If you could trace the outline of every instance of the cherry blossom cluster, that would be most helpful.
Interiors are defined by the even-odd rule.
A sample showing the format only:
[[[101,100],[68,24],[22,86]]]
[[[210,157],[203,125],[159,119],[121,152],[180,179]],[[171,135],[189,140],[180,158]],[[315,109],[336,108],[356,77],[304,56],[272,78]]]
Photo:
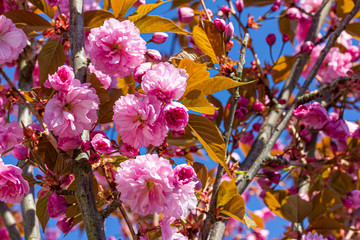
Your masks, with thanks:
[[[77,148],[80,144],[80,134],[85,130],[91,130],[98,117],[97,112],[99,104],[99,100],[94,88],[89,88],[90,84],[88,83],[81,84],[79,80],[75,79],[73,71],[69,66],[60,66],[58,71],[49,77],[44,84],[44,86],[58,91],[53,96],[48,102],[45,107],[44,120],[50,130],[52,130],[55,135],[59,137],[59,148],[65,151]]]
[[[163,213],[165,217],[160,225],[163,239],[174,239],[175,235],[179,235],[176,228],[169,225],[177,218],[185,217],[191,210],[195,210],[197,201],[194,191],[196,186],[199,181],[194,170],[190,165],[183,164],[176,166],[173,170],[169,161],[155,154],[146,154],[121,163],[117,170],[115,181],[117,185],[117,190],[122,193],[120,198],[125,204],[129,205],[132,211],[144,216],[148,214]]]
[[[157,146],[161,145],[167,135],[168,129],[175,131],[179,131],[187,125],[188,119],[187,108],[180,103],[174,101],[181,98],[185,91],[186,83],[188,75],[184,69],[178,69],[168,63],[160,63],[150,67],[141,77],[141,86],[147,95],[140,98],[132,94],[127,94],[115,102],[114,109],[114,115],[113,119],[117,130],[124,144],[129,145],[135,149],[142,147],[147,147],[150,145]]]

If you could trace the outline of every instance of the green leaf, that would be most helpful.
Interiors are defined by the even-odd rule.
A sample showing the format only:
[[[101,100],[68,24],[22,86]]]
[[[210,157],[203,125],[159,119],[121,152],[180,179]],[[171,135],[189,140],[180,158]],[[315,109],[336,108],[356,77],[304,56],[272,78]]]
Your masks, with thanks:
[[[133,22],[134,22],[145,16],[158,7],[163,4],[169,2],[169,0],[165,1],[164,1],[152,4],[146,4],[140,5],[134,13],[128,17],[128,21],[129,20]]]
[[[110,0],[104,0],[103,3],[103,10],[107,10],[107,11],[111,8],[111,4]]]
[[[256,7],[269,5],[274,3],[274,0],[244,0],[244,6],[247,7],[252,6],[256,6]]]
[[[194,162],[193,165],[193,167],[198,177],[199,178],[202,185],[202,188],[204,188],[208,180],[208,172],[207,167],[203,164],[198,162]]]
[[[50,193],[51,192],[48,192],[45,197],[42,198],[37,200],[36,207],[36,214],[42,227],[43,231],[44,234],[46,227],[46,226],[49,220],[49,214],[47,208],[48,200]]]
[[[92,10],[94,11],[90,11],[84,12],[84,26],[87,27],[93,28],[94,27],[99,27],[103,25],[104,21],[111,18],[115,18],[115,16],[110,12],[103,10]]]
[[[34,27],[34,30],[40,31],[52,27],[50,23],[46,20],[37,14],[28,11],[22,10],[14,10],[4,13],[4,14],[7,18],[11,19],[14,24],[21,23]]]
[[[292,195],[290,196],[284,200],[282,202],[281,210],[286,219],[292,222],[296,222],[300,223],[301,222],[308,216],[309,216],[312,210],[312,203],[304,200],[298,195]]]
[[[205,149],[210,158],[214,161],[222,165],[229,175],[232,176],[230,172],[225,161],[225,144],[222,136],[218,129],[214,124],[214,123],[209,120],[205,117],[198,115],[193,114],[189,114],[189,120],[188,125],[194,133]]]
[[[342,204],[341,198],[340,197],[338,193],[330,189],[324,189],[319,193],[312,199],[313,209],[309,217],[309,222],[311,223],[315,221],[321,216],[326,213],[330,213],[334,206],[338,204]]]
[[[229,202],[235,195],[239,195],[238,194],[237,188],[235,184],[236,179],[234,179],[230,181],[223,181],[220,186],[218,193],[217,200],[217,206],[223,206]]]
[[[296,58],[296,56],[282,56],[277,60],[277,64],[273,67],[273,75],[272,73],[273,80],[275,84],[286,79],[290,73],[291,69],[295,62]]]
[[[226,203],[224,207],[219,211],[224,214],[239,220],[241,221],[244,219],[245,213],[245,202],[240,194],[236,194],[230,201]]]
[[[283,200],[289,196],[289,194],[288,190],[280,190],[272,191],[274,190],[270,190],[265,192],[264,202],[272,212],[285,219],[286,219],[281,210],[282,202]]]
[[[197,85],[203,82],[207,79],[209,78],[210,74],[206,69],[206,64],[199,64],[192,61],[188,59],[182,59],[180,63],[178,67],[178,68],[182,68],[185,69],[189,76],[187,82],[187,84],[185,92],[183,96],[186,96],[190,91],[195,90],[200,90],[201,92],[201,89],[197,89],[196,86]]]
[[[217,29],[214,23],[210,21],[204,20],[199,23],[199,25],[194,27],[193,32],[193,39],[197,46],[202,52],[210,57],[213,63],[217,63],[219,58],[220,60],[225,54],[225,46],[224,41],[222,35]]]
[[[39,69],[40,75],[40,81],[41,85],[47,80],[49,73],[50,75],[57,71],[58,67],[64,64],[66,59],[66,57],[63,51],[63,47],[61,42],[60,39],[52,39],[54,40],[49,40],[43,47],[40,52],[38,56]]]
[[[248,227],[248,229],[249,231],[251,227],[254,231],[257,231],[257,226],[256,222],[249,217],[245,214],[243,219],[241,220],[240,221]]]
[[[23,173],[22,176],[28,183],[30,188],[34,186],[36,183],[38,181],[31,176]]]
[[[171,9],[173,9],[185,4],[186,4],[192,1],[193,0],[174,0],[172,1],[172,5]]]
[[[336,12],[337,16],[341,17],[345,17],[354,7],[355,5],[353,0],[336,0]],[[355,18],[360,17],[360,11],[353,17]]]
[[[125,16],[125,15],[127,12],[131,7],[137,0],[110,0],[111,2],[111,6],[114,14],[116,18]]]
[[[286,10],[285,10],[279,15],[281,16],[279,19],[278,23],[280,32],[283,34],[287,34],[289,37],[291,43],[294,44],[294,41],[296,30],[297,21],[293,20],[291,20],[284,15]]]
[[[55,12],[54,8],[49,6],[45,1],[46,0],[29,0],[29,2],[30,2],[39,9],[43,12],[48,16],[51,18],[53,18],[55,14]]]
[[[120,89],[109,89],[107,92],[110,100],[103,104],[100,104],[99,109],[99,114],[98,123],[103,124],[107,123],[112,122],[112,118],[114,113],[113,110],[114,103],[122,96],[122,90]]]
[[[230,78],[221,76],[214,76],[216,77],[209,78],[204,81],[193,86],[196,89],[200,89],[206,95],[225,90],[252,83],[254,81],[244,82],[239,82],[235,81]]]
[[[187,93],[187,94],[182,100],[183,105],[187,107],[190,110],[205,114],[212,115],[215,113],[216,108],[210,104],[210,103],[205,96],[200,90],[192,90],[191,92]]]
[[[141,33],[165,32],[172,32],[180,34],[188,35],[192,34],[188,32],[181,28],[172,21],[168,19],[160,17],[161,16],[153,16],[149,15],[151,16],[146,16],[134,22],[134,23],[139,29]]]
[[[345,31],[351,35],[355,38],[360,41],[360,22],[355,22],[357,23],[351,23],[347,25]]]

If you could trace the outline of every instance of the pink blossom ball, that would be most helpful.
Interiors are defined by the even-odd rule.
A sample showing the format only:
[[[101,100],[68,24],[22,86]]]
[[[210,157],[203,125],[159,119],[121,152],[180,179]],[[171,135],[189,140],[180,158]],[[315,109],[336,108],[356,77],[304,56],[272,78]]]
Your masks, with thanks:
[[[303,119],[306,124],[310,127],[314,129],[322,129],[325,125],[328,122],[329,118],[327,111],[324,107],[322,107],[320,103],[316,102],[308,106],[308,112],[304,118]]]
[[[111,153],[113,150],[112,145],[110,141],[107,137],[100,133],[98,133],[91,139],[91,143],[95,150],[96,151],[100,153],[107,154]]]
[[[17,59],[19,55],[25,47],[27,43],[27,38],[24,32],[16,27],[11,20],[2,15],[0,17],[0,65],[10,62]]]
[[[169,102],[172,100],[178,100],[185,93],[186,83],[188,75],[184,69],[179,69],[175,67],[169,63],[160,63],[154,66],[143,75],[142,80],[141,87],[148,95],[152,95],[157,97],[160,101],[165,102]]]
[[[312,234],[310,231],[308,234],[304,234],[301,239],[302,240],[326,240],[326,238],[324,238],[320,233],[319,235],[316,233]]]
[[[148,147],[149,145],[158,146],[162,143],[168,132],[162,118],[162,106],[160,101],[153,97],[146,97],[143,101],[132,94],[127,94],[129,95],[123,96],[115,102],[113,119],[117,130],[123,142],[138,150],[141,146]]]
[[[0,153],[4,152],[9,149],[13,147],[17,144],[21,143],[22,140],[24,136],[23,135],[23,130],[20,126],[19,128],[19,123],[16,121],[11,121],[13,122],[7,123],[4,125],[0,125]],[[10,152],[4,155],[8,155],[12,152]]]
[[[97,112],[99,104],[99,99],[93,88],[89,88],[87,83],[80,86],[74,86],[67,92],[58,92],[51,98],[45,107],[44,117],[44,121],[53,132],[57,136],[72,138],[81,134],[83,130],[90,130],[97,119]]]
[[[155,154],[147,154],[142,156],[138,156],[134,159],[126,161],[121,163],[117,170],[117,173],[115,177],[115,181],[117,185],[117,189],[121,194],[120,199],[126,204],[130,206],[131,210],[143,216],[148,214],[159,213],[163,213],[172,203],[173,181],[173,171],[169,161],[161,157],[159,157]]]
[[[60,66],[57,71],[53,74],[48,76],[48,78],[43,85],[47,88],[53,88],[54,90],[61,91],[67,91],[70,87],[72,83],[75,78],[75,75],[72,68],[68,66],[64,65],[65,66]]]
[[[146,42],[141,38],[139,29],[131,22],[127,20],[120,22],[115,19],[109,19],[104,22],[103,26],[92,29],[88,37],[87,50],[95,68],[103,73],[111,76],[124,77],[130,75],[134,70],[138,66],[145,60],[144,54],[146,50]]]
[[[164,114],[166,123],[170,130],[179,131],[184,128],[185,128],[188,122],[189,117],[187,112],[188,110],[185,106],[178,102],[174,102],[167,104],[164,108]]]
[[[22,176],[22,170],[16,166],[10,165],[5,165],[0,158],[0,200],[9,203],[15,204],[20,203],[24,196],[24,195],[29,193],[29,187],[28,183]]]

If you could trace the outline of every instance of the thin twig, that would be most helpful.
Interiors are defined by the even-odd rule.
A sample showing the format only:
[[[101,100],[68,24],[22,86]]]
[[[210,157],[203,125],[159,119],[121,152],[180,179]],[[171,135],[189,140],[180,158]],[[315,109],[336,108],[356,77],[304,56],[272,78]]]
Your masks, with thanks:
[[[210,203],[210,208],[206,219],[204,225],[203,223],[202,236],[204,237],[208,236],[210,229],[211,225],[215,222],[216,216],[215,218],[215,213],[217,197],[222,177],[224,173],[224,169],[219,163],[216,177],[214,182],[212,195]],[[239,87],[233,88],[233,91],[228,118],[223,136],[225,144],[225,149],[227,149],[229,144],[231,132],[238,100],[240,96],[239,91]],[[246,33],[242,42],[240,60],[236,70],[235,75],[233,78],[237,81],[241,81],[242,77],[243,67],[245,63],[245,55],[248,42],[249,38],[249,34]],[[224,158],[227,159],[227,151]]]
[[[200,0],[201,2],[201,4],[209,21],[211,21],[211,18],[207,10],[204,0]]]
[[[132,236],[133,238],[133,240],[137,240],[138,238],[129,219],[125,210],[123,206],[122,205],[121,203],[119,207],[119,208],[129,228]]]
[[[16,87],[4,71],[2,67],[0,67],[0,74],[4,77],[6,81],[9,85],[10,86],[12,91],[20,98],[25,105],[31,112],[39,122],[42,127],[44,130],[44,132],[43,133],[57,151],[59,151],[57,141],[53,134],[50,132],[49,131],[41,116],[39,114],[33,107],[26,99],[25,97]]]

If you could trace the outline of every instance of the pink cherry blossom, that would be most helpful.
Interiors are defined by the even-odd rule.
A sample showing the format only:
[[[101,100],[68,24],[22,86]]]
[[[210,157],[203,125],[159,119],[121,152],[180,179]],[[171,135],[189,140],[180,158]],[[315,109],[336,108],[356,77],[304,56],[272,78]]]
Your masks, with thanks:
[[[61,150],[66,151],[67,151],[71,150],[76,149],[80,146],[81,142],[81,139],[79,135],[71,137],[59,137],[58,140],[58,146]]]
[[[112,76],[124,77],[130,75],[134,70],[138,66],[145,60],[146,43],[140,36],[140,31],[133,23],[128,20],[125,20],[121,22],[115,19],[107,19],[101,27],[91,29],[88,39],[87,50],[95,68],[105,74]]]
[[[164,114],[165,120],[167,125],[171,130],[178,131],[186,127],[189,117],[187,112],[188,110],[185,106],[178,102],[171,102],[164,107]]]
[[[47,209],[50,217],[53,218],[59,217],[60,216],[66,212],[68,205],[64,197],[55,193],[51,193],[48,199]]]
[[[297,107],[293,112],[294,116],[297,118],[302,119],[307,115],[309,111],[307,106],[305,105],[301,105]]]
[[[138,150],[141,146],[148,147],[149,145],[158,146],[162,143],[168,131],[162,119],[162,106],[160,102],[153,98],[146,97],[144,101],[131,94],[122,97],[115,102],[113,119],[117,130],[123,142],[130,145]]]
[[[13,121],[9,123],[7,123],[4,125],[0,125],[0,153],[4,152],[9,149],[20,143],[23,139],[23,129],[19,126],[17,121]],[[11,154],[10,153],[10,152],[6,154],[7,155]]]
[[[27,43],[27,38],[24,32],[16,27],[11,20],[7,18],[2,14],[0,17],[0,65],[10,62],[17,59],[19,55],[25,47]]]
[[[347,125],[344,120],[340,119],[336,120],[330,120],[326,125],[324,130],[325,134],[332,138],[342,140],[346,140],[350,135],[349,129]]]
[[[91,139],[91,143],[93,147],[95,150],[96,151],[100,153],[107,154],[111,153],[113,150],[112,145],[110,141],[107,137],[102,134],[98,133]]]
[[[131,146],[131,145],[125,143],[121,145],[119,149],[119,153],[124,156],[131,157],[133,157],[139,155],[139,149],[136,149]]]
[[[162,240],[176,239],[177,240],[187,240],[188,238],[184,236],[180,233],[177,233],[178,229],[174,227],[171,226],[172,222],[174,222],[176,219],[173,217],[169,217],[165,216],[162,220],[159,221],[159,225],[161,229],[161,232]]]
[[[169,161],[161,157],[159,157],[155,154],[146,154],[148,155],[138,156],[134,159],[126,161],[121,163],[117,170],[117,173],[115,177],[115,181],[117,184],[117,190],[121,192],[120,199],[126,204],[130,206],[131,210],[136,212],[141,215],[153,214],[154,212],[161,213],[167,208],[172,205],[173,181],[173,171]]]
[[[7,227],[1,227],[0,230],[0,239],[5,240],[10,240],[9,234],[6,228]]]
[[[104,87],[105,89],[109,89],[112,82],[112,78],[108,75],[101,72],[96,69],[95,68],[92,63],[90,63],[88,68],[91,73],[94,73],[97,78]]]
[[[56,228],[46,228],[45,231],[45,236],[44,240],[58,240],[60,237],[60,231]]]
[[[89,88],[89,84],[83,84],[78,87],[74,86],[67,92],[58,92],[51,98],[45,107],[44,117],[44,121],[53,132],[57,136],[72,138],[82,133],[83,130],[90,130],[97,119],[97,112],[99,103],[99,99],[93,88]]]
[[[360,190],[352,190],[352,191],[348,193],[347,200],[351,202],[351,204],[350,204],[352,208],[356,209],[360,208]]]
[[[351,62],[353,57],[349,52],[341,53],[339,47],[333,47],[328,53],[318,71],[316,78],[319,82],[331,83],[333,79],[344,76],[347,76],[349,71],[352,66]],[[316,60],[319,56],[321,51],[324,47],[324,45],[317,45],[313,50],[310,57],[310,60],[303,74],[304,77],[307,77],[314,65]]]
[[[317,102],[315,102],[308,106],[308,112],[304,118],[303,117],[304,122],[312,128],[315,129],[322,129],[325,125],[328,122],[329,118],[328,114],[325,108],[321,106],[321,104]]]
[[[141,84],[142,80],[142,76],[150,69],[151,69],[152,64],[149,62],[145,62],[147,63],[143,63],[138,66],[134,71],[133,76],[134,76],[134,80],[140,84]]]
[[[64,233],[68,233],[73,226],[73,220],[75,219],[71,218],[65,218],[67,217],[63,218],[56,223],[56,226]]]
[[[66,91],[70,88],[72,83],[75,78],[75,76],[72,68],[68,66],[64,65],[65,66],[60,66],[57,71],[53,75],[49,75],[48,79],[45,81],[44,86],[48,88],[53,88],[54,90],[61,91]]]
[[[30,189],[28,183],[22,176],[22,169],[12,165],[5,165],[0,158],[0,200],[5,202],[14,204],[16,203],[20,203],[23,198],[25,194],[28,194]]]
[[[178,69],[169,63],[160,63],[154,66],[143,75],[142,80],[141,86],[144,91],[149,95],[153,95],[157,97],[161,101],[165,102],[169,102],[172,100],[178,100],[185,93],[186,83],[188,75],[184,69]]]
[[[316,233],[312,234],[310,231],[308,234],[304,234],[301,239],[302,240],[326,240],[326,238],[325,238],[321,235],[319,233],[319,235]]]
[[[196,174],[195,171],[192,166],[185,164],[179,164],[181,165],[177,165],[174,169],[174,176],[175,180],[178,185],[182,185],[187,184],[194,180],[196,178]]]

